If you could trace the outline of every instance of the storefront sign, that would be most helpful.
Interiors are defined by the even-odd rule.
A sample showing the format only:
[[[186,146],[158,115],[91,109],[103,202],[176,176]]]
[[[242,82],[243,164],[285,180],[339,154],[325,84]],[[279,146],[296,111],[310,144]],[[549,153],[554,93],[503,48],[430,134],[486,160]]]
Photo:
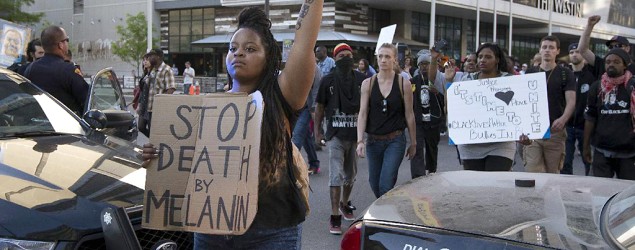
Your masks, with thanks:
[[[549,10],[549,2],[552,2],[552,10],[557,13],[568,15],[576,17],[582,17],[582,7],[581,3],[578,3],[566,0],[538,0],[535,7],[544,10]]]

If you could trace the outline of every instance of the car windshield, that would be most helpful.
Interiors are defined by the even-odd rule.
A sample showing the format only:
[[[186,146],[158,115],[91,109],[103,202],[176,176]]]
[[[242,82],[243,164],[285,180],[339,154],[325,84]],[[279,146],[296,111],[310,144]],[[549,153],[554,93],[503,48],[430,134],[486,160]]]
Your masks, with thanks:
[[[606,225],[614,239],[622,246],[626,249],[635,249],[635,184],[617,194],[610,202],[608,205],[608,220]]]
[[[32,136],[55,133],[72,134],[83,134],[84,130],[79,122],[78,118],[65,109],[64,107],[49,96],[43,93],[32,84],[24,81],[24,79],[12,78],[17,76],[2,74],[0,77],[0,138]]]

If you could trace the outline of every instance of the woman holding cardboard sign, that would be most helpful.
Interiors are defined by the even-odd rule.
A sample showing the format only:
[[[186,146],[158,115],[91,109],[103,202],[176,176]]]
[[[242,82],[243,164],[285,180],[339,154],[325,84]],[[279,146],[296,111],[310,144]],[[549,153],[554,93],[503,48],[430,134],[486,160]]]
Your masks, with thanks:
[[[512,166],[516,148],[516,142],[512,141],[508,142],[500,142],[458,145],[459,154],[465,170],[490,171],[510,171]],[[507,76],[511,75],[506,72],[507,68],[507,62],[504,53],[498,45],[490,43],[484,43],[477,49],[477,66],[479,70],[473,73],[464,73],[458,81],[467,81]],[[447,83],[452,82],[456,74],[454,65],[445,65],[445,77]],[[438,57],[439,53],[433,53],[433,57]]]
[[[271,22],[262,10],[252,7],[244,9],[238,16],[238,28],[231,39],[226,60],[227,70],[232,82],[230,92],[261,92],[264,100],[264,120],[261,128],[262,134],[260,156],[258,203],[258,211],[252,224],[245,234],[237,236],[195,234],[195,249],[301,249],[301,224],[308,212],[308,207],[303,207],[306,197],[298,197],[296,187],[288,173],[295,167],[290,136],[296,113],[305,103],[313,81],[313,71],[304,70],[315,66],[315,60],[313,50],[317,37],[322,16],[323,0],[305,0],[301,8],[296,27],[295,42],[293,46],[284,71],[280,71],[281,57],[281,50],[271,32]],[[145,144],[143,152],[144,161],[156,157],[157,149],[150,144]],[[308,176],[298,176],[298,178],[308,178]]]

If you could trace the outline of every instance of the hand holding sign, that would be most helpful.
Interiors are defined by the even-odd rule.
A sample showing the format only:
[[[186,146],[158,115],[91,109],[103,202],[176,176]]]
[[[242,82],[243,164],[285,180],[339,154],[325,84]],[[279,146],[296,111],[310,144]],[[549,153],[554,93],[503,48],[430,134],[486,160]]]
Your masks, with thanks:
[[[451,144],[468,144],[507,141],[515,141],[524,136],[528,139],[540,139],[550,137],[548,109],[545,74],[539,73],[505,77],[483,79],[471,81],[457,82],[450,84],[447,91],[448,109],[448,125]]]
[[[155,114],[151,139],[157,145],[158,149],[151,144],[144,145],[143,158],[150,161],[147,172],[143,224],[145,228],[186,231],[213,234],[236,235],[244,233],[255,217],[258,201],[258,184],[260,141],[260,127],[262,123],[263,104],[260,92],[256,92],[251,95],[241,94],[223,94],[192,96],[158,95],[154,102],[155,110],[162,110]]]

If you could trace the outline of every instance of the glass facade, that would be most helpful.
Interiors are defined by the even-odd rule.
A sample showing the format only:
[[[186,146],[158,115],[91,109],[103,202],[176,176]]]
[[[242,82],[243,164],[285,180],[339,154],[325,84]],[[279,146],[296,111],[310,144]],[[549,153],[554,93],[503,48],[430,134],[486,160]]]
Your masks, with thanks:
[[[435,42],[441,39],[445,39],[448,43],[446,47],[443,52],[447,55],[453,58],[461,60],[461,43],[462,19],[444,16],[436,16],[435,38]]]
[[[525,63],[529,64],[530,61],[533,57],[539,50],[540,44],[540,39],[536,38],[527,37],[521,36],[513,36],[512,47],[512,55],[518,58],[520,64]]]
[[[382,28],[393,24],[390,20],[391,17],[390,12],[391,11],[378,9],[369,8],[369,16],[368,14],[369,22],[368,20],[369,27],[369,32],[371,33],[375,33],[379,34]]]
[[[616,24],[627,27],[635,27],[635,1],[631,0],[612,0],[609,11],[608,23]]]
[[[412,40],[428,43],[426,42],[429,41],[430,25],[430,14],[417,12],[412,12],[412,26],[411,28],[412,32],[411,36]]]
[[[196,9],[191,9],[169,10],[167,17],[167,25],[168,29],[167,36],[167,47],[170,53],[182,53],[203,52],[202,48],[192,46],[191,42],[199,40],[209,36],[214,35],[215,16],[215,12],[213,8],[200,8]]]
[[[467,20],[464,28],[462,19],[443,16],[437,16],[436,22],[437,22],[435,33],[436,40],[443,38],[448,41],[448,46],[445,53],[457,59],[462,59],[467,53],[474,52],[478,49],[475,44],[476,30],[476,24],[475,20]],[[513,36],[512,55],[517,58],[522,62],[528,62],[538,50],[539,46],[539,38],[533,38],[521,36]],[[425,41],[429,40],[429,14],[425,13],[413,12],[412,17],[412,39],[416,40]],[[480,36],[479,43],[493,42],[493,23],[481,22],[479,36]],[[508,26],[504,25],[497,25],[497,39],[496,43],[506,52],[508,48]],[[462,51],[461,41],[462,41],[461,30],[465,31],[466,50]]]

